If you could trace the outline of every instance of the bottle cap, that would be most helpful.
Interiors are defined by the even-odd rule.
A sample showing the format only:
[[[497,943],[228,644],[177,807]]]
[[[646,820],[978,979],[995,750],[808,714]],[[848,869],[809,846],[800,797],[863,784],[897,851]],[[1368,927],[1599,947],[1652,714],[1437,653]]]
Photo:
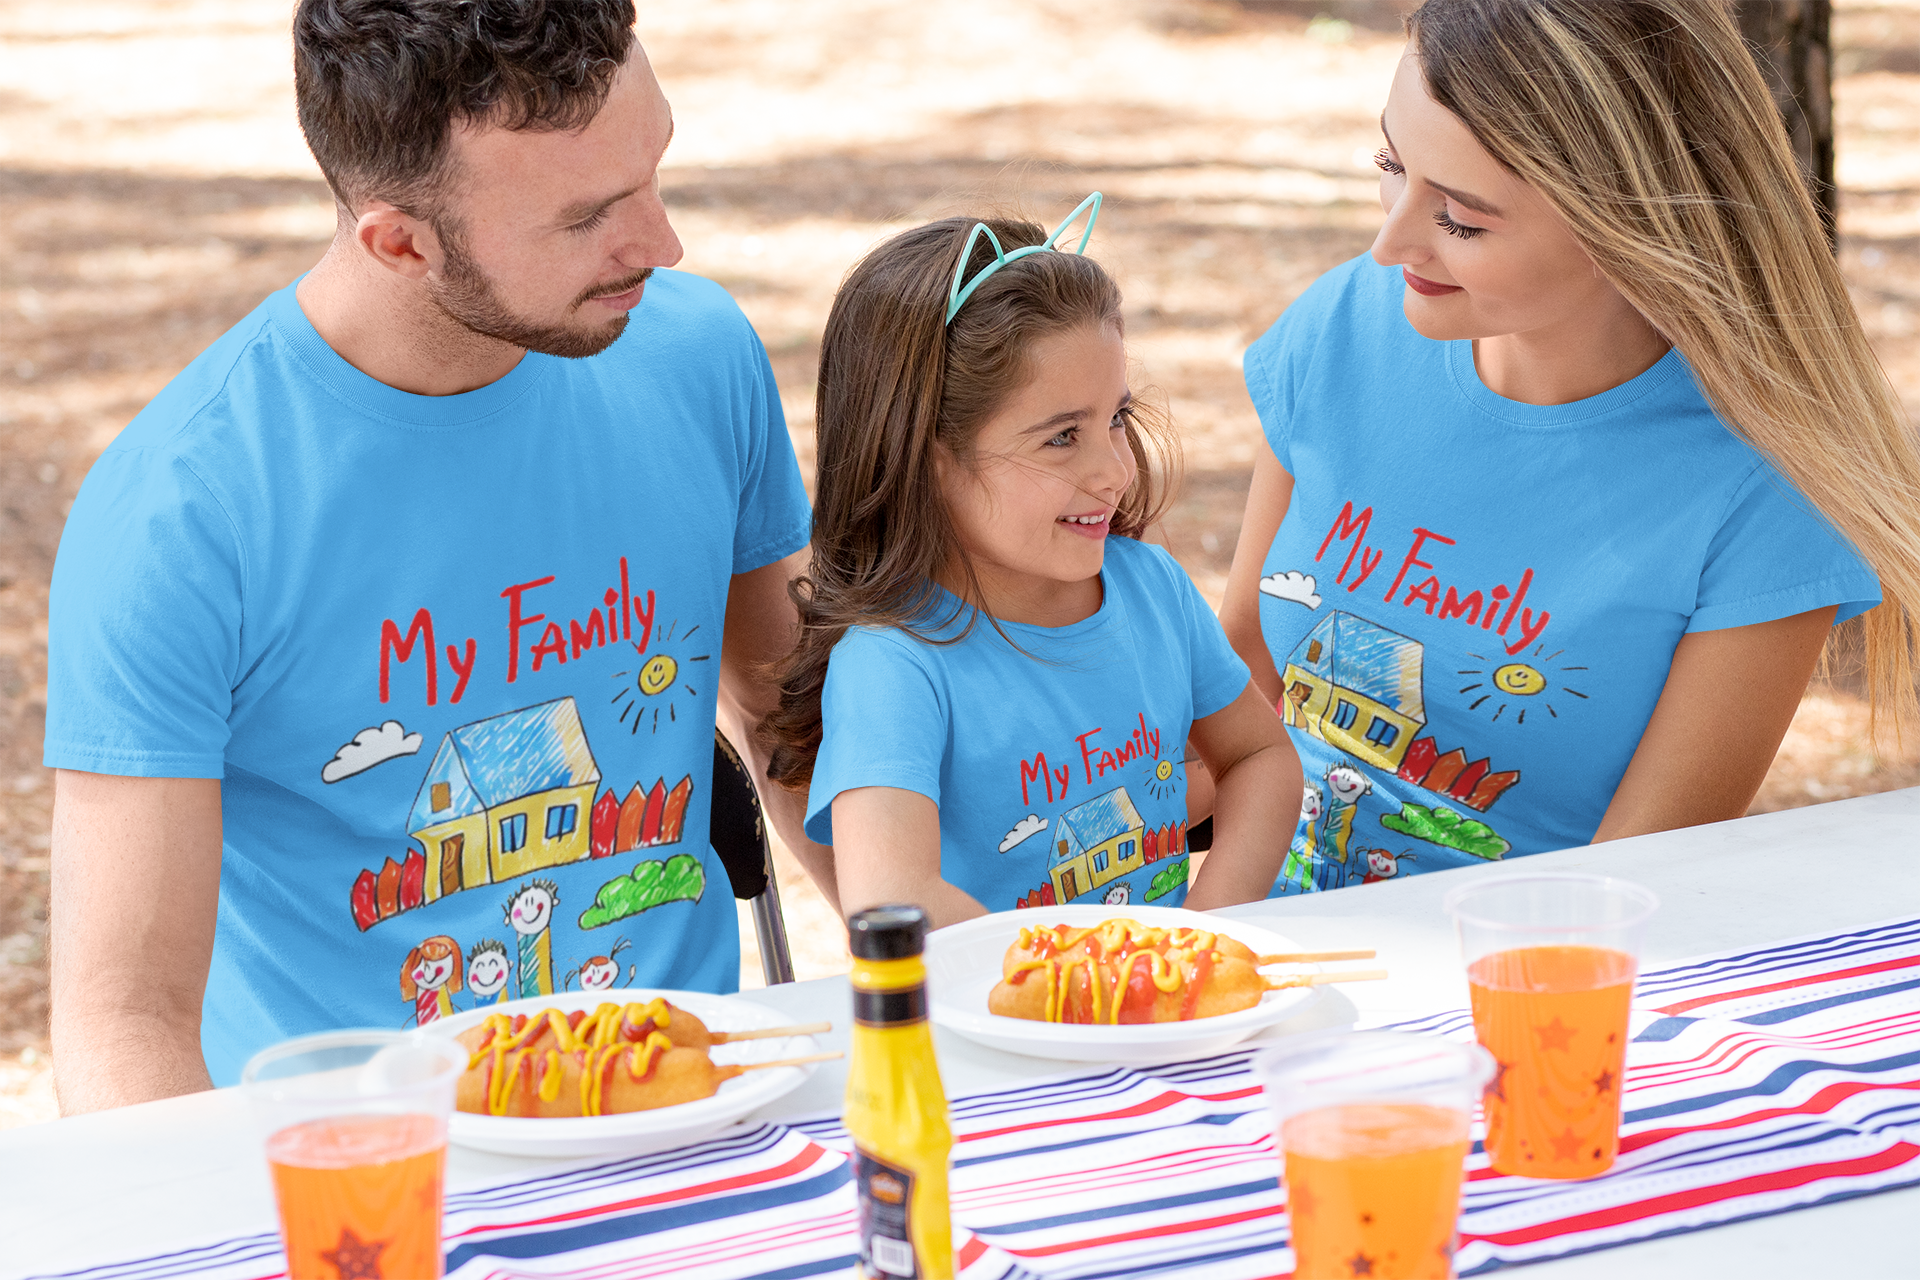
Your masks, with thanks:
[[[856,958],[871,960],[897,960],[922,954],[928,923],[927,914],[921,907],[903,904],[881,906],[862,910],[849,918],[849,949]]]

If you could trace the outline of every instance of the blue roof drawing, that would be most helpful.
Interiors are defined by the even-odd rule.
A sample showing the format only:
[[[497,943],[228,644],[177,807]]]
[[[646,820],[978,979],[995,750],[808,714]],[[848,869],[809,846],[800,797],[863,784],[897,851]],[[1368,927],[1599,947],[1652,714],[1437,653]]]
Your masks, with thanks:
[[[1066,838],[1055,845],[1055,863],[1066,861],[1127,831],[1143,827],[1144,823],[1123,786],[1091,799],[1060,816],[1058,822]],[[1068,846],[1064,852],[1059,849],[1062,842]]]
[[[485,719],[455,729],[444,737],[418,792],[409,816],[410,832],[476,813],[531,794],[563,787],[598,783],[600,774],[589,748],[574,700],[570,697]],[[450,805],[434,811],[431,801],[434,783],[448,783]]]
[[[1423,649],[1419,642],[1348,613],[1336,611],[1320,621],[1299,643],[1289,657],[1289,663],[1321,677],[1334,685],[1357,691],[1415,721],[1425,723],[1422,687]]]

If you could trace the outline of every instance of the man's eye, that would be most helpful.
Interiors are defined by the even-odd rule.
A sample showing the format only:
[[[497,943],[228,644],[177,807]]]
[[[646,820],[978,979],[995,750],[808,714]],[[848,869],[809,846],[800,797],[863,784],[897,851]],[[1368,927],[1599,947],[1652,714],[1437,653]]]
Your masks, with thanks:
[[[567,230],[571,233],[585,233],[593,230],[603,224],[607,217],[607,211],[603,209],[596,212],[587,218],[568,227]]]

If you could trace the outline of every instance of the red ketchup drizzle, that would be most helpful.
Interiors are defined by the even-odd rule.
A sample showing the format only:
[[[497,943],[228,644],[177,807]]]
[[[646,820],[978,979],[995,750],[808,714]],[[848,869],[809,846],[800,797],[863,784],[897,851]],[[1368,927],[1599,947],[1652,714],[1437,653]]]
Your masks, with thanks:
[[[1151,1022],[1157,991],[1152,980],[1151,952],[1141,951],[1126,956],[1124,962],[1127,975],[1125,990],[1121,998],[1119,1022],[1123,1024],[1141,1024]],[[1143,969],[1138,961],[1144,958],[1149,961]]]
[[[1213,951],[1205,951],[1196,956],[1193,972],[1181,1010],[1180,1020],[1192,1020],[1196,1015],[1200,994],[1210,975],[1213,964]]]

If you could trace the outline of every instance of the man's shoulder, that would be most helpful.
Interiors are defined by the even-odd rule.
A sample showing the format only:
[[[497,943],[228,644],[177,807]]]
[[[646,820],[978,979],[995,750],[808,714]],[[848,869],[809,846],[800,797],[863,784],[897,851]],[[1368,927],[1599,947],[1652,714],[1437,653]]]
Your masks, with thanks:
[[[754,330],[734,298],[718,283],[702,276],[658,268],[648,282],[640,305],[633,311],[629,329],[609,353],[620,352],[655,363],[663,349],[704,362],[758,359],[761,347]]]
[[[161,451],[172,455],[190,452],[208,422],[227,420],[237,384],[247,388],[260,388],[262,379],[246,376],[250,366],[282,359],[271,336],[273,308],[277,295],[271,295],[197,356],[156,394],[106,449],[109,456],[133,450]]]

